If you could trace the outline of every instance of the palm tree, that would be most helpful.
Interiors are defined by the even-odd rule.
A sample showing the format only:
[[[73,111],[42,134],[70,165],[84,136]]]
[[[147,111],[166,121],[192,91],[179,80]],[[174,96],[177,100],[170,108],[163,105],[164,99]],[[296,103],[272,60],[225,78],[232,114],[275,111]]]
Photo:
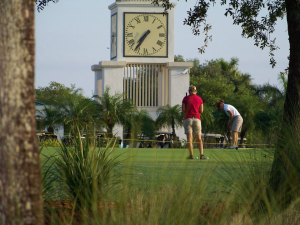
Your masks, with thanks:
[[[268,109],[269,108],[277,107],[278,105],[282,105],[284,104],[285,96],[285,86],[284,82],[286,82],[283,77],[282,79],[280,78],[283,84],[283,91],[279,89],[275,86],[268,84],[261,85],[255,86],[255,91],[258,98],[267,105]]]
[[[94,104],[92,100],[88,98],[81,99],[77,99],[73,97],[69,96],[71,97],[67,97],[63,103],[56,106],[57,111],[58,109],[58,114],[59,118],[56,121],[67,126],[69,125],[72,133],[76,133],[76,128],[78,127],[81,131],[85,129],[86,129],[86,127],[90,128],[97,122],[94,113]]]
[[[50,130],[54,130],[54,127],[58,125],[57,120],[59,116],[58,117],[58,112],[54,106],[51,106],[45,105],[43,109],[38,111],[39,113],[37,117],[36,118],[42,121],[44,126],[47,127],[48,132],[50,132]]]
[[[127,114],[125,121],[122,122],[124,126],[126,129],[126,139],[132,139],[134,140],[138,138],[138,135],[142,135],[143,134],[151,139],[154,137],[155,133],[155,123],[151,116],[147,110],[143,110],[139,111],[137,109]],[[127,142],[126,140],[125,145],[127,145],[128,141]],[[133,141],[133,145],[134,147],[134,143]]]
[[[171,125],[173,139],[175,139],[176,135],[175,131],[175,127],[177,128],[183,126],[183,115],[181,105],[178,104],[172,107],[169,105],[163,106],[165,107],[160,107],[157,111],[158,118],[157,116],[156,122],[159,127],[170,127]]]
[[[103,96],[100,96],[96,95],[93,97],[99,101],[94,101],[95,105],[95,106],[98,111],[98,118],[100,118],[105,124],[107,129],[108,137],[112,137],[113,135],[113,129],[116,124],[122,124],[122,121],[125,121],[128,114],[135,110],[136,107],[128,100],[123,99],[124,94],[116,94],[112,96],[109,93],[110,88],[106,88],[104,93]]]

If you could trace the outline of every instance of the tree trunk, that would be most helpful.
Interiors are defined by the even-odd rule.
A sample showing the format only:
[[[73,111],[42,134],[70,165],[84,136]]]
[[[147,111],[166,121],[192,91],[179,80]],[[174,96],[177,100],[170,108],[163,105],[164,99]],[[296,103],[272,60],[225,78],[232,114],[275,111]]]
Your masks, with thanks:
[[[41,173],[40,169],[38,145],[36,133],[35,108],[34,85],[34,61],[35,51],[34,28],[34,11],[35,1],[13,0],[0,0],[0,119],[0,224],[35,224],[39,225],[44,224],[42,199],[41,190]]]
[[[300,104],[300,43],[299,39],[300,35],[300,21],[297,16],[300,15],[300,9],[298,1],[286,0],[287,19],[290,48],[289,72],[286,98],[284,106],[284,117],[280,134],[274,157],[274,161],[272,167],[270,183],[274,191],[281,193],[285,203],[290,201],[297,197],[299,190],[299,186],[300,182],[299,178],[300,168]]]
[[[175,126],[175,122],[176,121],[172,120],[172,140],[175,141],[176,139]],[[170,148],[173,147],[172,144],[172,142],[169,143]]]
[[[240,135],[240,145],[241,147],[244,143],[244,138],[246,134],[247,129],[246,129],[242,130],[242,131]]]

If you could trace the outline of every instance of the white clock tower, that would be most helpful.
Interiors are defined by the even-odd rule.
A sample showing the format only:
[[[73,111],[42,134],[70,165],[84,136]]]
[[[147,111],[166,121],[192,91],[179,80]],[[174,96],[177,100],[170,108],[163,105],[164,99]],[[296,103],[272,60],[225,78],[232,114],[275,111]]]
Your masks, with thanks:
[[[162,6],[154,6],[151,0],[118,0],[108,7],[111,11],[111,29],[110,34],[111,38],[110,55],[111,61],[100,61],[98,65],[93,65],[92,69],[95,73],[95,94],[102,95],[106,87],[110,87],[110,94],[120,93],[124,93],[126,98],[130,98],[139,109],[144,109],[148,110],[153,119],[157,119],[156,110],[160,107],[168,104],[172,106],[180,104],[188,89],[189,85],[189,69],[193,66],[192,62],[174,62],[174,10],[170,10],[166,15]],[[182,127],[175,131],[180,138],[185,138]],[[118,136],[121,136],[122,128],[118,127],[115,132],[118,132]],[[176,2],[172,4],[176,7]]]

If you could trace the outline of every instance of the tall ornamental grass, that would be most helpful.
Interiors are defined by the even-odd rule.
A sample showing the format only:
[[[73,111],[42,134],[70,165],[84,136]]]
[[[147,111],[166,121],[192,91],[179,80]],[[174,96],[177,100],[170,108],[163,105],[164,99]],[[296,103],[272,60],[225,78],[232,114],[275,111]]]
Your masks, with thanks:
[[[88,136],[83,142],[78,131],[78,134],[75,138],[73,144],[69,147],[63,144],[57,149],[57,154],[47,157],[43,163],[43,168],[42,172],[43,178],[43,190],[45,205],[51,207],[46,207],[46,215],[53,217],[57,205],[63,206],[69,212],[66,214],[80,215],[80,221],[82,221],[83,215],[88,212],[95,212],[99,205],[106,195],[115,193],[117,191],[116,186],[120,181],[120,176],[113,170],[121,163],[117,160],[118,156],[111,156],[116,139],[111,139],[105,148],[95,147]],[[56,221],[52,217],[51,221]]]

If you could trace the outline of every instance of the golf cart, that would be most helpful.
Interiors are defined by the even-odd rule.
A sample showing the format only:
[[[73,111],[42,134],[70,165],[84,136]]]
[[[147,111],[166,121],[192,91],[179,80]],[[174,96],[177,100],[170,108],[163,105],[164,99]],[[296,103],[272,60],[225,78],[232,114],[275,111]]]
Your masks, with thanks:
[[[171,132],[161,131],[156,131],[155,136],[157,141],[156,144],[156,148],[169,148],[171,145],[171,137],[172,133]]]

